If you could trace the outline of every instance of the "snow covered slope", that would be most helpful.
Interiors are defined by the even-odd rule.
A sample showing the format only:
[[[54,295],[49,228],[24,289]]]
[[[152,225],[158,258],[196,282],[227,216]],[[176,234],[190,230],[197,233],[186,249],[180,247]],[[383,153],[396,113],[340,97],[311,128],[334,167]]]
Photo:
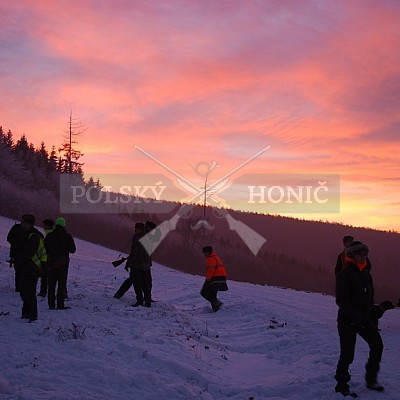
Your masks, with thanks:
[[[79,399],[104,400],[108,399],[175,400],[248,399],[295,400],[339,399],[344,397],[334,393],[334,375],[339,349],[335,320],[337,308],[333,297],[229,281],[229,291],[219,295],[225,306],[217,313],[211,313],[208,305],[199,294],[203,279],[203,266],[199,265],[199,276],[187,275],[157,264],[153,265],[153,297],[156,301],[151,308],[132,308],[134,294],[132,289],[120,300],[113,299],[113,294],[127,275],[122,266],[115,269],[110,262],[116,258],[117,252],[76,239],[78,251],[71,258],[68,305],[71,309],[63,311],[48,310],[47,299],[39,298],[39,320],[32,324],[20,319],[22,299],[14,291],[13,272],[5,261],[8,255],[7,233],[14,221],[0,217],[0,400],[64,400]],[[399,309],[387,311],[381,321],[381,331],[385,346],[380,378],[387,391],[381,394],[371,393],[364,387],[363,374],[368,351],[364,342],[359,339],[352,369],[352,389],[358,391],[362,399],[396,400],[400,398],[400,328]]]

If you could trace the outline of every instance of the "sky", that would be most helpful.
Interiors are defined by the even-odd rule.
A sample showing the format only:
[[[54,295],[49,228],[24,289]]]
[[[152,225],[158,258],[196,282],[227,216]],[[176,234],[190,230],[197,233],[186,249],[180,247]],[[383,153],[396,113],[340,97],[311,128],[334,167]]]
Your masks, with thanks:
[[[132,288],[120,301],[112,296],[127,275],[122,266],[115,268],[109,263],[118,256],[116,251],[76,239],[77,252],[71,256],[69,272],[67,310],[48,310],[47,299],[38,298],[38,320],[32,324],[21,319],[21,299],[14,289],[13,271],[6,262],[8,255],[7,233],[13,221],[0,216],[0,338],[1,344],[0,399],[6,400],[103,400],[139,398],[145,400],[226,400],[267,400],[343,399],[342,394],[335,394],[334,372],[338,358],[339,344],[336,329],[337,306],[332,296],[273,287],[228,281],[229,291],[218,294],[224,305],[215,314],[199,293],[203,280],[203,265],[199,265],[199,275],[185,274],[155,263],[152,268],[154,301],[151,308],[133,308],[134,296]],[[381,335],[385,346],[378,381],[386,388],[378,399],[397,400],[399,391],[400,324],[398,308],[386,312],[380,320]],[[375,400],[378,396],[364,387],[364,368],[368,355],[367,345],[359,339],[351,372],[351,388],[366,400]]]
[[[135,147],[140,147],[198,186],[205,185],[204,171],[212,164],[220,166],[209,174],[209,183],[217,180],[266,147],[271,147],[230,176],[231,182],[245,174],[252,175],[244,185],[246,196],[237,189],[235,208],[271,212],[266,206],[256,207],[248,202],[248,185],[269,184],[265,174],[320,174],[338,177],[340,181],[340,209],[329,212],[317,209],[306,213],[283,211],[282,215],[390,230],[400,231],[399,167],[400,43],[400,3],[396,0],[282,0],[227,1],[193,0],[150,1],[106,0],[17,0],[1,2],[0,50],[2,57],[0,68],[0,124],[6,130],[11,129],[17,138],[24,133],[38,147],[43,140],[49,149],[62,143],[70,113],[87,129],[77,140],[86,174],[108,182],[107,175],[155,173],[175,181],[175,177]]]

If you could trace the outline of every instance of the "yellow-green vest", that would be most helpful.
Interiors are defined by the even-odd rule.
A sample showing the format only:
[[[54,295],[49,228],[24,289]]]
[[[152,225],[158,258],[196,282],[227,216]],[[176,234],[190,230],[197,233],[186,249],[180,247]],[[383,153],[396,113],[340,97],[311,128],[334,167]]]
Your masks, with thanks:
[[[39,235],[39,245],[35,253],[31,258],[35,265],[41,270],[43,262],[47,262],[47,254],[42,237]],[[33,234],[37,234],[32,232],[29,236],[29,239]]]

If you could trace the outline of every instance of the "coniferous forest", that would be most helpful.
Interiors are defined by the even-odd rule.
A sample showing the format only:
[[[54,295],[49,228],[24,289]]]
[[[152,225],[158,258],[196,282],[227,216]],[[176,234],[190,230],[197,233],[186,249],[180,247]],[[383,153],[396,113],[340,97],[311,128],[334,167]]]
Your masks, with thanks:
[[[400,284],[397,276],[400,266],[397,255],[400,244],[400,235],[395,232],[388,232],[324,222],[307,221],[293,218],[229,210],[231,218],[242,222],[267,240],[255,256],[237,233],[231,229],[226,218],[222,218],[211,208],[192,205],[190,216],[181,216],[175,227],[161,243],[153,255],[154,261],[189,273],[203,274],[203,257],[200,250],[204,244],[211,244],[223,258],[228,269],[229,279],[247,282],[292,288],[298,290],[334,294],[334,268],[337,256],[342,250],[342,237],[349,234],[370,246],[377,301],[388,299],[396,303],[400,295]],[[10,130],[4,130],[0,125],[0,215],[19,221],[24,213],[34,213],[39,228],[44,218],[57,218],[60,214],[60,177],[64,174],[74,174],[87,189],[94,186],[101,190],[101,183],[91,178],[84,180],[84,164],[80,162],[83,154],[64,143],[58,149],[53,145],[49,150],[44,142],[36,149],[24,134],[18,137]],[[122,211],[118,213],[87,213],[62,215],[67,219],[67,228],[75,237],[112,248],[124,253],[128,252],[135,222],[152,220],[157,224],[172,218],[182,205],[176,202],[169,213],[154,213]],[[198,221],[203,220],[205,214],[209,228],[194,229]]]

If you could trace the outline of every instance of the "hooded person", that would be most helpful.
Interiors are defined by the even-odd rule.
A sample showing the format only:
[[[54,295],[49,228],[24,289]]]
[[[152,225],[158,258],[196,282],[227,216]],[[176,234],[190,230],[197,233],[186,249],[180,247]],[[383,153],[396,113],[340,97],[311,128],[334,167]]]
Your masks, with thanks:
[[[48,305],[50,309],[57,309],[62,310],[66,309],[65,304],[67,279],[68,275],[69,260],[69,254],[75,253],[76,249],[74,240],[71,234],[67,232],[65,227],[66,223],[63,217],[56,218],[54,229],[50,232],[48,234],[44,240],[48,258],[47,264],[48,268]]]
[[[376,325],[371,318],[371,311],[374,307],[374,290],[371,272],[371,264],[368,258],[369,249],[367,245],[359,241],[355,241],[345,250],[346,264],[336,276],[336,303],[338,307],[337,326],[340,342],[340,353],[335,376],[337,383],[335,390],[345,396],[357,397],[356,393],[350,391],[349,382],[351,378],[349,368],[354,359],[357,334],[369,345],[369,356],[366,366],[366,372],[365,377],[367,388],[379,392],[384,390],[383,386],[379,385],[377,380],[383,349],[382,340]]]

